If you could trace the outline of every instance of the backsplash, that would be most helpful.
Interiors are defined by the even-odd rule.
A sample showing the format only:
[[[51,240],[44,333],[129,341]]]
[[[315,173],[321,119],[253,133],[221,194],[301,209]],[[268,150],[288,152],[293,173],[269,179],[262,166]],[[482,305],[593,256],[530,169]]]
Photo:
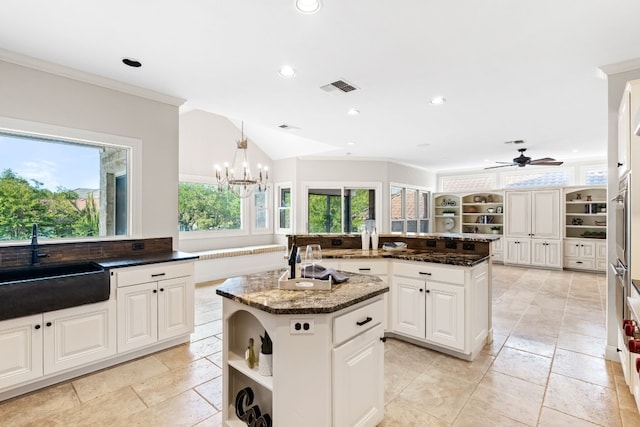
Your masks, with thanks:
[[[109,259],[136,257],[153,254],[173,252],[173,243],[171,237],[161,238],[137,239],[110,241],[63,243],[56,243],[52,244],[42,243],[38,244],[39,253],[48,255],[40,259],[40,264],[49,264],[78,261],[99,261]],[[31,262],[31,247],[28,243],[24,245],[0,247],[0,268],[18,267],[29,266]]]

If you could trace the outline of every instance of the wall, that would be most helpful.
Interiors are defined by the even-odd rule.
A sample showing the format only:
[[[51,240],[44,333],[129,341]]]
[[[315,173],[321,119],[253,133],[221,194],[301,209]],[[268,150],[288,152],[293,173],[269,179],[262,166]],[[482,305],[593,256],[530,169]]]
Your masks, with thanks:
[[[0,60],[0,117],[16,119],[133,138],[142,140],[142,159],[141,192],[143,196],[138,222],[140,229],[135,231],[135,237],[172,237],[175,245],[177,241],[176,213],[177,209],[178,147],[178,107],[89,83],[65,77]]]
[[[407,185],[425,187],[433,190],[435,186],[435,174],[418,168],[385,161],[367,160],[329,160],[295,159],[295,166],[291,164],[291,159],[275,161],[273,166],[278,172],[278,181],[289,181],[294,183],[293,193],[295,197],[294,204],[294,228],[293,233],[306,233],[303,211],[305,205],[301,202],[306,199],[304,184],[308,182],[329,182],[344,183],[365,182],[382,184],[381,205],[381,211],[377,220],[378,226],[382,233],[389,232],[389,186],[391,182]],[[278,243],[285,243],[279,237]]]
[[[222,166],[225,161],[231,163],[236,150],[236,141],[241,138],[241,130],[225,117],[199,110],[182,111],[179,118],[180,127],[179,132],[179,173],[182,180],[192,176],[208,179],[215,183],[215,164]],[[223,248],[268,244],[273,242],[273,234],[252,235],[250,231],[245,231],[241,233],[212,235],[212,234],[181,233],[178,246],[181,251],[200,251]],[[257,170],[257,163],[268,167],[272,171],[272,160],[252,141],[250,134],[245,134],[248,138],[248,154],[253,173]],[[246,224],[251,220],[245,215]],[[270,177],[270,183],[275,181]]]

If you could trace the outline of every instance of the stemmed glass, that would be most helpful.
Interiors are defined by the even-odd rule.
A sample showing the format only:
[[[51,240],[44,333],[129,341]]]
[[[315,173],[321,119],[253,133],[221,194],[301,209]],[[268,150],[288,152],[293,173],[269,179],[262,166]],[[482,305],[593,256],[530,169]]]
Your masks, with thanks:
[[[306,263],[314,266],[322,262],[321,246],[318,244],[314,244],[310,245],[307,245],[306,250]]]

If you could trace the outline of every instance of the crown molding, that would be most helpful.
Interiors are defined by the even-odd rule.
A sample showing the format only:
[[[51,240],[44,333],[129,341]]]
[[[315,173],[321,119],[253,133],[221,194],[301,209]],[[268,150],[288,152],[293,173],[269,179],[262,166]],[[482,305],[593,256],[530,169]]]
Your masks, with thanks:
[[[54,63],[0,48],[0,60],[67,78],[80,81],[113,90],[159,102],[179,107],[187,100],[151,90],[132,85],[119,81],[94,74],[67,67]]]
[[[618,74],[639,69],[640,69],[640,58],[636,58],[624,61],[610,64],[603,65],[598,67],[602,72],[608,76],[611,75]]]

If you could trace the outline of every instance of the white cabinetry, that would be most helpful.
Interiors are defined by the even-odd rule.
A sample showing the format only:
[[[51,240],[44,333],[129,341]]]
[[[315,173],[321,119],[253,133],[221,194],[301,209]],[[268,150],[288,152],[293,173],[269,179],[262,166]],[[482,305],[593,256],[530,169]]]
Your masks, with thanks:
[[[116,352],[116,329],[114,301],[110,300],[31,316],[8,320],[0,322],[0,346],[2,353],[0,360],[0,390],[15,385],[113,356]]]
[[[164,340],[192,332],[194,320],[194,296],[193,263],[169,263],[155,264],[139,267],[131,267],[114,270],[117,283],[118,339],[118,352],[121,353],[149,345]]]
[[[269,413],[274,425],[327,426],[375,426],[382,421],[384,410],[384,353],[382,323],[384,312],[383,299],[379,296],[334,313],[324,314],[271,314],[226,298],[223,299],[224,338],[223,346],[223,422],[229,426],[247,425],[237,418],[233,407],[237,393],[245,387],[251,387],[255,395],[254,403],[259,406],[262,414]],[[260,376],[257,369],[250,369],[243,357],[249,338],[255,338],[267,331],[273,341],[273,377]],[[297,322],[312,324],[313,329],[306,333],[291,332],[291,325]]]
[[[486,262],[474,267],[456,267],[427,263],[408,263],[397,261],[393,265],[392,300],[392,322],[393,332],[442,348],[446,348],[473,358],[484,345],[488,334],[488,267]]]
[[[504,262],[511,264],[531,265],[554,268],[562,268],[562,251],[560,231],[560,189],[550,189],[548,190],[520,191],[506,191],[505,196],[506,224],[505,229],[506,235],[504,253]]]
[[[560,240],[545,240],[531,239],[531,265],[555,268],[562,268],[561,245]]]

